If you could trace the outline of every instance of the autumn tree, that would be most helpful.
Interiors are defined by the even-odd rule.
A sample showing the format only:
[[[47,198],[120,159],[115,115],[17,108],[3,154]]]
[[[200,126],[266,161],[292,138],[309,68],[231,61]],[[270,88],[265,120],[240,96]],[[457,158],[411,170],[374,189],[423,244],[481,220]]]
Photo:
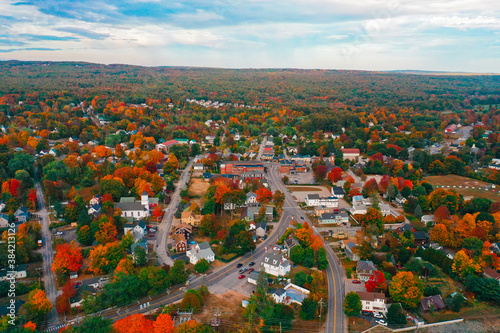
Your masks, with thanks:
[[[285,197],[284,193],[278,190],[274,193],[273,197],[273,201],[277,208],[278,212],[281,212],[283,208],[283,205],[285,201]]]
[[[266,188],[264,187],[263,187],[256,191],[257,199],[257,201],[262,204],[266,204],[271,200],[272,196],[272,192]]]
[[[35,289],[29,292],[28,300],[22,307],[25,311],[27,320],[31,320],[35,322],[39,322],[43,320],[44,316],[52,309],[53,305],[47,297],[45,291],[39,289]]]
[[[147,319],[141,314],[133,314],[117,321],[112,325],[118,333],[150,333],[154,330],[154,325],[153,321]]]
[[[169,314],[160,314],[156,319],[156,320],[153,325],[153,332],[151,333],[173,333],[175,330],[174,322]]]
[[[168,158],[167,162],[165,164],[164,169],[164,173],[167,174],[171,174],[175,172],[179,167],[179,162],[175,154],[171,153]]]
[[[448,230],[445,224],[441,223],[438,223],[431,229],[430,234],[430,240],[437,243],[445,245],[448,243],[448,239],[449,235],[448,234]]]
[[[384,292],[387,288],[386,280],[384,274],[380,271],[375,271],[373,275],[371,275],[367,282],[365,284],[366,290],[369,292],[375,291]]]
[[[334,167],[328,174],[328,179],[333,183],[338,181],[342,179],[343,174],[343,170],[339,167]]]
[[[72,271],[79,271],[83,263],[83,259],[82,252],[80,247],[73,243],[66,243],[57,245],[57,250],[52,267],[52,271],[56,273],[61,272],[64,274],[68,273]]]
[[[361,299],[359,295],[355,292],[349,292],[345,297],[343,307],[344,313],[349,317],[353,316],[357,316],[361,313],[362,307]]]
[[[456,274],[463,278],[464,277],[471,275],[475,272],[480,270],[480,266],[475,263],[467,254],[464,250],[461,250],[456,253],[452,266],[452,271]]]
[[[405,306],[409,308],[415,308],[421,300],[423,296],[424,287],[422,282],[418,278],[414,276],[412,272],[400,271],[393,278],[391,283],[389,287],[389,292],[392,299],[397,302],[401,302]]]
[[[124,252],[121,246],[121,242],[114,242],[112,243],[108,243],[104,245],[98,245],[92,248],[90,252],[89,258],[90,262],[89,268],[95,274],[99,274],[108,273],[115,268],[124,255]]]
[[[110,217],[109,219],[99,225],[99,229],[98,230],[95,234],[95,238],[99,244],[104,244],[112,242],[114,242],[118,233],[116,229],[116,227],[112,219]]]

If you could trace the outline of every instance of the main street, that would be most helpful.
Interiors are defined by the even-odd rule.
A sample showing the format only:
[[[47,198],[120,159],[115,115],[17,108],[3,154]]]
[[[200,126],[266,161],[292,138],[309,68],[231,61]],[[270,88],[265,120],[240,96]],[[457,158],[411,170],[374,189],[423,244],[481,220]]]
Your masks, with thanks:
[[[340,262],[327,242],[322,238],[324,243],[329,264],[327,270],[328,292],[329,296],[327,301],[328,307],[328,311],[326,315],[325,332],[342,332],[347,331],[346,316],[344,315],[342,306],[345,290],[345,272],[340,266]],[[315,235],[322,237],[319,232],[309,220],[302,210],[297,204],[285,186],[281,181],[279,175],[279,165],[268,164],[266,164],[270,175],[269,180],[272,181],[274,186],[285,194],[285,207],[283,217],[291,215],[301,220],[307,221],[312,228]]]
[[[170,266],[174,263],[172,259],[167,253],[167,242],[175,212],[176,212],[178,204],[180,203],[180,192],[187,187],[186,186],[190,179],[191,172],[191,168],[193,164],[195,159],[191,159],[186,166],[181,174],[176,188],[173,195],[171,196],[171,200],[169,205],[164,211],[164,215],[157,232],[157,246],[156,251],[159,260],[162,265],[166,264]]]
[[[51,232],[49,228],[50,222],[49,215],[44,196],[39,180],[38,169],[35,167],[35,177],[36,181],[35,186],[37,194],[37,199],[40,210],[37,214],[41,219],[43,246],[42,244],[43,267],[43,275],[44,287],[48,298],[51,302],[53,306],[51,311],[47,314],[47,325],[48,327],[60,324],[60,319],[55,307],[56,303],[57,291],[55,275],[52,270],[52,265],[54,258],[52,246],[52,241]]]

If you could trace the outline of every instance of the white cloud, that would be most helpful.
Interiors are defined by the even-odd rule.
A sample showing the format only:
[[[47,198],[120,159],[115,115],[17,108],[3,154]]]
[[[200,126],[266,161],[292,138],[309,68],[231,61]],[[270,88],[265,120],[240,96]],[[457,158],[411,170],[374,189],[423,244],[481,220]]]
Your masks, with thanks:
[[[198,8],[195,12],[191,13],[185,13],[173,15],[172,19],[177,20],[188,21],[192,22],[194,21],[198,22],[216,20],[221,20],[224,18],[223,17],[213,12],[208,12],[204,10]]]

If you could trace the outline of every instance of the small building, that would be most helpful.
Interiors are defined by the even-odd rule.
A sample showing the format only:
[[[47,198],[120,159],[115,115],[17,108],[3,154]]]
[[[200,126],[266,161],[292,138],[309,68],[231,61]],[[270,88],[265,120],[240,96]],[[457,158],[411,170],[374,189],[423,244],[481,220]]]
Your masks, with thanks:
[[[347,257],[352,261],[359,261],[360,259],[357,253],[357,247],[355,243],[349,240],[345,246],[345,252]]]
[[[318,219],[319,223],[326,224],[335,224],[338,222],[334,213],[322,213]]]
[[[5,214],[1,213],[0,214],[0,228],[7,228],[9,223],[9,216]]]
[[[272,252],[270,253],[266,253],[264,260],[261,264],[264,268],[266,273],[275,276],[283,276],[289,273],[291,269],[290,262],[282,255],[276,252]]]
[[[387,216],[391,214],[390,207],[390,205],[385,203],[380,203],[379,206],[379,208],[383,216]]]
[[[400,207],[404,205],[404,203],[408,200],[405,198],[399,193],[396,197],[393,202]]]
[[[289,236],[283,243],[283,248],[287,256],[290,257],[291,253],[291,249],[296,246],[299,245],[297,241],[292,237]]]
[[[338,198],[332,196],[328,197],[320,197],[319,194],[308,194],[306,197],[305,201],[307,206],[315,206],[334,207],[338,207],[339,201],[338,203]]]
[[[500,284],[500,273],[497,271],[489,267],[484,270],[483,275],[487,278],[491,278],[497,280]]]
[[[180,233],[175,235],[174,239],[176,251],[179,253],[186,252],[187,250],[187,243],[186,239],[182,233]]]
[[[412,225],[408,223],[406,223],[397,229],[398,236],[399,234],[400,236],[403,232],[407,231],[411,231],[412,233],[416,231]]]
[[[366,282],[374,273],[377,269],[372,261],[359,260],[357,264],[356,271],[357,276],[359,280],[364,281]]]
[[[421,246],[428,243],[429,239],[429,235],[422,231],[415,231],[414,233],[413,231],[414,239],[414,246]]]
[[[27,276],[27,264],[20,264],[22,265],[18,265],[13,269],[15,270],[8,269],[4,269],[0,270],[0,281],[6,281],[10,279],[11,277],[16,279],[16,280],[24,278],[28,277]]]
[[[204,166],[203,163],[194,163],[193,168],[193,170],[197,170],[202,171],[204,170]]]
[[[342,149],[343,157],[344,160],[352,160],[356,161],[359,159],[360,155],[360,150],[356,148],[352,148],[354,149]]]
[[[432,227],[435,223],[435,219],[434,215],[423,215],[421,218],[421,222],[425,224],[426,226],[428,222],[432,224]]]
[[[437,311],[438,311],[442,310],[446,308],[446,306],[441,296],[442,295],[436,295],[432,296],[424,297],[420,302],[420,303],[419,307],[422,312]]]
[[[259,206],[259,202],[257,200],[257,195],[253,192],[249,192],[246,194],[245,205],[248,206]]]
[[[350,210],[350,212],[352,215],[356,215],[358,214],[362,215],[367,213],[367,208],[365,204],[361,203],[357,202],[359,203],[354,203]]]
[[[254,271],[249,274],[248,275],[248,280],[247,278],[248,283],[252,284],[257,285],[257,281],[259,272],[258,271]]]
[[[15,217],[18,223],[24,223],[28,221],[29,217],[29,213],[27,207],[23,206],[21,206],[14,214]]]
[[[198,243],[193,246],[191,250],[187,251],[186,254],[189,259],[191,264],[196,264],[199,260],[204,259],[205,259],[210,263],[214,261],[215,259],[215,255],[211,248],[209,243],[207,242],[201,242],[203,243]]]
[[[263,222],[261,222],[256,225],[255,234],[255,235],[260,237],[264,237],[267,231],[267,224],[264,220]]]
[[[387,311],[386,298],[383,293],[371,292],[358,291],[356,292],[360,297],[362,305],[362,311],[385,314]]]

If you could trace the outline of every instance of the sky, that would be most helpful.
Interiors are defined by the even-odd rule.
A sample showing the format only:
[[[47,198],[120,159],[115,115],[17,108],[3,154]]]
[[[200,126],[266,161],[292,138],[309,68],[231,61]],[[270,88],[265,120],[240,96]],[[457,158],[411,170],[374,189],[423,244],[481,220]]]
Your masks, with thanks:
[[[108,64],[119,63],[149,66],[185,66],[239,68],[304,68],[378,70],[419,70],[490,73],[500,73],[500,1],[496,0],[294,0],[100,0],[46,0],[20,1],[0,0],[0,60],[83,61]]]

